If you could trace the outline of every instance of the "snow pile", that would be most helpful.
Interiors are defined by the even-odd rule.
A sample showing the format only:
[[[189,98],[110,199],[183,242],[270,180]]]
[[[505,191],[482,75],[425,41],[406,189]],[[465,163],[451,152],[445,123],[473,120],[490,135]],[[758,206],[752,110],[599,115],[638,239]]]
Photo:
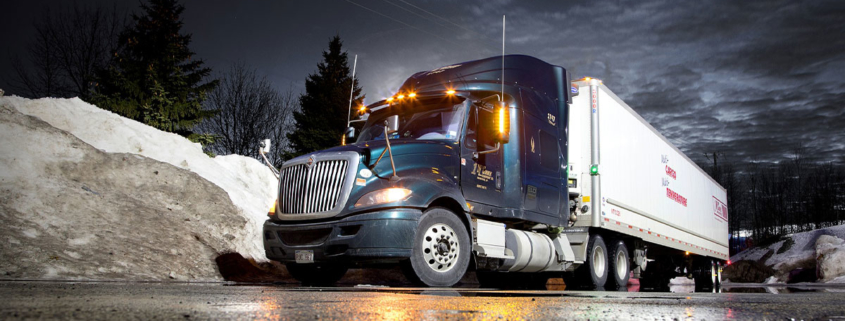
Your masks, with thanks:
[[[260,235],[267,211],[275,199],[277,182],[269,169],[257,160],[251,158],[234,155],[211,158],[204,154],[200,144],[193,143],[181,136],[161,131],[141,123],[131,120],[89,104],[77,98],[69,99],[46,98],[33,100],[13,96],[3,97],[2,103],[12,107],[21,113],[39,118],[57,128],[68,132],[96,148],[108,153],[129,153],[144,156],[194,172],[226,191],[234,204],[248,221],[246,232],[256,236],[251,241],[237,245],[237,251],[245,256],[261,260],[266,260]]]
[[[755,247],[739,253],[731,257],[731,261],[738,262],[743,260],[758,261],[775,270],[775,278],[783,283],[796,278],[799,273],[806,272],[813,272],[808,270],[816,269],[819,282],[845,282],[845,247],[842,243],[842,239],[845,239],[845,225],[837,226],[789,235],[784,239],[765,247]]]
[[[260,261],[266,260],[263,251],[260,227],[275,196],[276,182],[270,170],[254,159],[238,156],[222,156],[210,158],[196,145],[177,135],[166,133],[102,110],[76,99],[48,99],[30,100],[17,97],[0,97],[0,221],[0,278],[44,279],[221,280],[216,260],[223,253],[236,252]]]
[[[840,238],[828,235],[822,235],[816,240],[815,244],[817,260],[817,273],[820,281],[824,282],[833,280],[845,276],[845,241]]]

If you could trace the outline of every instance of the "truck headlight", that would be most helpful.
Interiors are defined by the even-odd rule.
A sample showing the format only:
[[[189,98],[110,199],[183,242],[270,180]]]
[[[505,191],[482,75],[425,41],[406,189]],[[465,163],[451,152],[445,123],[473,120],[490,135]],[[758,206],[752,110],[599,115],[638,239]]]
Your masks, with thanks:
[[[403,188],[388,188],[368,193],[363,196],[355,203],[354,207],[362,207],[394,202],[406,199],[411,194],[411,190]]]

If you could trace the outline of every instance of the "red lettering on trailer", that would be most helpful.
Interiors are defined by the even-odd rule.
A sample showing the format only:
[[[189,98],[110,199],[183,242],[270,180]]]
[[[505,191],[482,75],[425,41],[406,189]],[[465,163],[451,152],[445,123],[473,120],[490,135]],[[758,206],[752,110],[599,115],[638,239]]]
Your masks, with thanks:
[[[687,199],[676,192],[667,187],[666,190],[666,196],[676,202],[684,206],[685,207],[687,207]]]
[[[677,175],[676,171],[667,165],[666,164],[665,169],[666,174],[676,180],[677,179]]]

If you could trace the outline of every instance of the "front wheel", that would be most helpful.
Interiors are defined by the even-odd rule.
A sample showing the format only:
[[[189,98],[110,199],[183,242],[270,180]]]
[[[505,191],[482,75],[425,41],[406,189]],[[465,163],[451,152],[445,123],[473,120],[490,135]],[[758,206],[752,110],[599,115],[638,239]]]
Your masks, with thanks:
[[[456,215],[447,209],[435,207],[425,211],[415,233],[414,245],[410,259],[407,263],[406,276],[413,281],[432,287],[449,287],[459,282],[466,272],[469,265],[471,248],[468,233],[464,225]]]
[[[348,269],[347,265],[339,264],[308,264],[286,263],[286,267],[291,276],[305,286],[329,286],[334,284],[344,276]]]

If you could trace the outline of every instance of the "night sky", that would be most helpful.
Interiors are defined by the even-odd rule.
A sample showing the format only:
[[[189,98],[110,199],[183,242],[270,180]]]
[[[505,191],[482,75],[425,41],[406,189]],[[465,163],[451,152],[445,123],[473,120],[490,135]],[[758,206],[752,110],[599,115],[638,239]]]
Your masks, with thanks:
[[[501,54],[501,15],[507,15],[507,54],[527,54],[567,68],[577,78],[588,76],[599,78],[693,160],[704,163],[703,153],[721,152],[734,162],[776,162],[789,158],[797,147],[805,148],[804,156],[813,161],[845,162],[845,1],[545,1],[434,1],[384,0],[312,1],[185,1],[184,31],[193,34],[192,50],[219,73],[238,61],[256,68],[283,90],[304,91],[304,78],[314,71],[332,35],[340,35],[351,60],[358,54],[358,75],[368,104],[390,95],[414,72]],[[10,55],[23,55],[34,30],[32,25],[44,7],[62,8],[64,1],[31,0],[7,2],[2,5],[0,60],[0,87],[11,73]],[[137,11],[138,0],[115,2],[120,10]]]

